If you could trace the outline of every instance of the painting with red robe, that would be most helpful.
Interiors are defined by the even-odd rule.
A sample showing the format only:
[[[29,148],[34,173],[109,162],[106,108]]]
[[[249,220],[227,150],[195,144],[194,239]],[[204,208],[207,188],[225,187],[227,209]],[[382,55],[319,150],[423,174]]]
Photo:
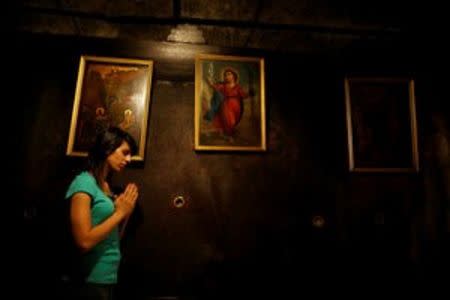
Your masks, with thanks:
[[[265,114],[264,58],[231,56],[204,54],[200,54],[196,56],[195,69],[195,150],[244,151],[266,151]]]

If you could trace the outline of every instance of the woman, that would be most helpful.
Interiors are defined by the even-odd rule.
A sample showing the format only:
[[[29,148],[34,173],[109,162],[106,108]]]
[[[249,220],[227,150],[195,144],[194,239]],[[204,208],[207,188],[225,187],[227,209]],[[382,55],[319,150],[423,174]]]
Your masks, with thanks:
[[[125,221],[134,209],[138,195],[138,190],[135,184],[128,184],[123,193],[115,197],[108,182],[112,173],[121,171],[131,162],[131,157],[136,151],[136,143],[128,133],[116,127],[111,127],[97,136],[88,156],[88,169],[77,175],[70,185],[66,193],[66,199],[70,199],[70,218],[71,228],[75,243],[81,252],[80,270],[82,275],[82,284],[79,297],[85,299],[112,299],[113,289],[117,282],[118,269],[121,257],[118,226]]]
[[[230,68],[226,68],[223,73],[224,82],[216,83],[212,83],[209,78],[207,81],[210,86],[214,89],[215,93],[213,96],[213,104],[210,111],[205,114],[205,119],[212,121],[213,126],[218,129],[224,134],[231,137],[234,134],[236,126],[238,125],[241,119],[243,111],[243,100],[249,96],[238,83],[238,75],[236,71]],[[216,94],[219,93],[220,97]]]

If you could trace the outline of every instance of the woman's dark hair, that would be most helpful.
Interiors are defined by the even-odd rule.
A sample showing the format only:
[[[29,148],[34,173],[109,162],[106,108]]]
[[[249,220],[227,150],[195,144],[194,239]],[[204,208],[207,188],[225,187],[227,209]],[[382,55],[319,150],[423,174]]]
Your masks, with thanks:
[[[117,148],[121,146],[124,141],[127,142],[130,147],[131,153],[132,155],[136,154],[137,150],[137,146],[135,141],[133,137],[128,133],[117,127],[110,127],[105,130],[99,133],[96,137],[93,145],[90,150],[88,154],[87,167],[93,174],[97,182],[100,183],[99,179],[107,158],[110,154],[114,152]]]

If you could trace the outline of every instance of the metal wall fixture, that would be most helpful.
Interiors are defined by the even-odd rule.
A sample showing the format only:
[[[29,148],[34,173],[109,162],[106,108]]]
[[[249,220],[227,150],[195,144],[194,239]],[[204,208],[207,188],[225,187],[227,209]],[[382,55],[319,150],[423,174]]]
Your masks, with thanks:
[[[315,216],[313,216],[311,221],[313,226],[317,228],[323,228],[325,225],[325,220],[323,216],[317,215]]]
[[[185,206],[186,202],[185,198],[183,196],[179,195],[178,195],[174,197],[172,202],[174,207],[177,208],[181,208]]]

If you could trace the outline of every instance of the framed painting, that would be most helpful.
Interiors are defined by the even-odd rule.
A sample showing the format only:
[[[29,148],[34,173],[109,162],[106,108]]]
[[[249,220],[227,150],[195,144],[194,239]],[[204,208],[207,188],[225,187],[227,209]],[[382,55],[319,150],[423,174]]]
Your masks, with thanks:
[[[414,80],[402,78],[345,78],[346,121],[347,126],[349,170],[355,172],[418,172],[419,166],[415,100]]]
[[[135,140],[138,147],[138,153],[132,157],[132,160],[144,160],[147,131],[147,124],[153,68],[153,61],[135,59],[89,56],[81,56],[80,61],[68,141],[66,154],[70,156],[87,156],[88,150],[92,144],[95,137],[98,132],[110,126],[119,127],[131,134]]]
[[[195,67],[195,150],[242,151],[262,151],[266,150],[264,62],[263,58],[200,54],[196,56]]]

